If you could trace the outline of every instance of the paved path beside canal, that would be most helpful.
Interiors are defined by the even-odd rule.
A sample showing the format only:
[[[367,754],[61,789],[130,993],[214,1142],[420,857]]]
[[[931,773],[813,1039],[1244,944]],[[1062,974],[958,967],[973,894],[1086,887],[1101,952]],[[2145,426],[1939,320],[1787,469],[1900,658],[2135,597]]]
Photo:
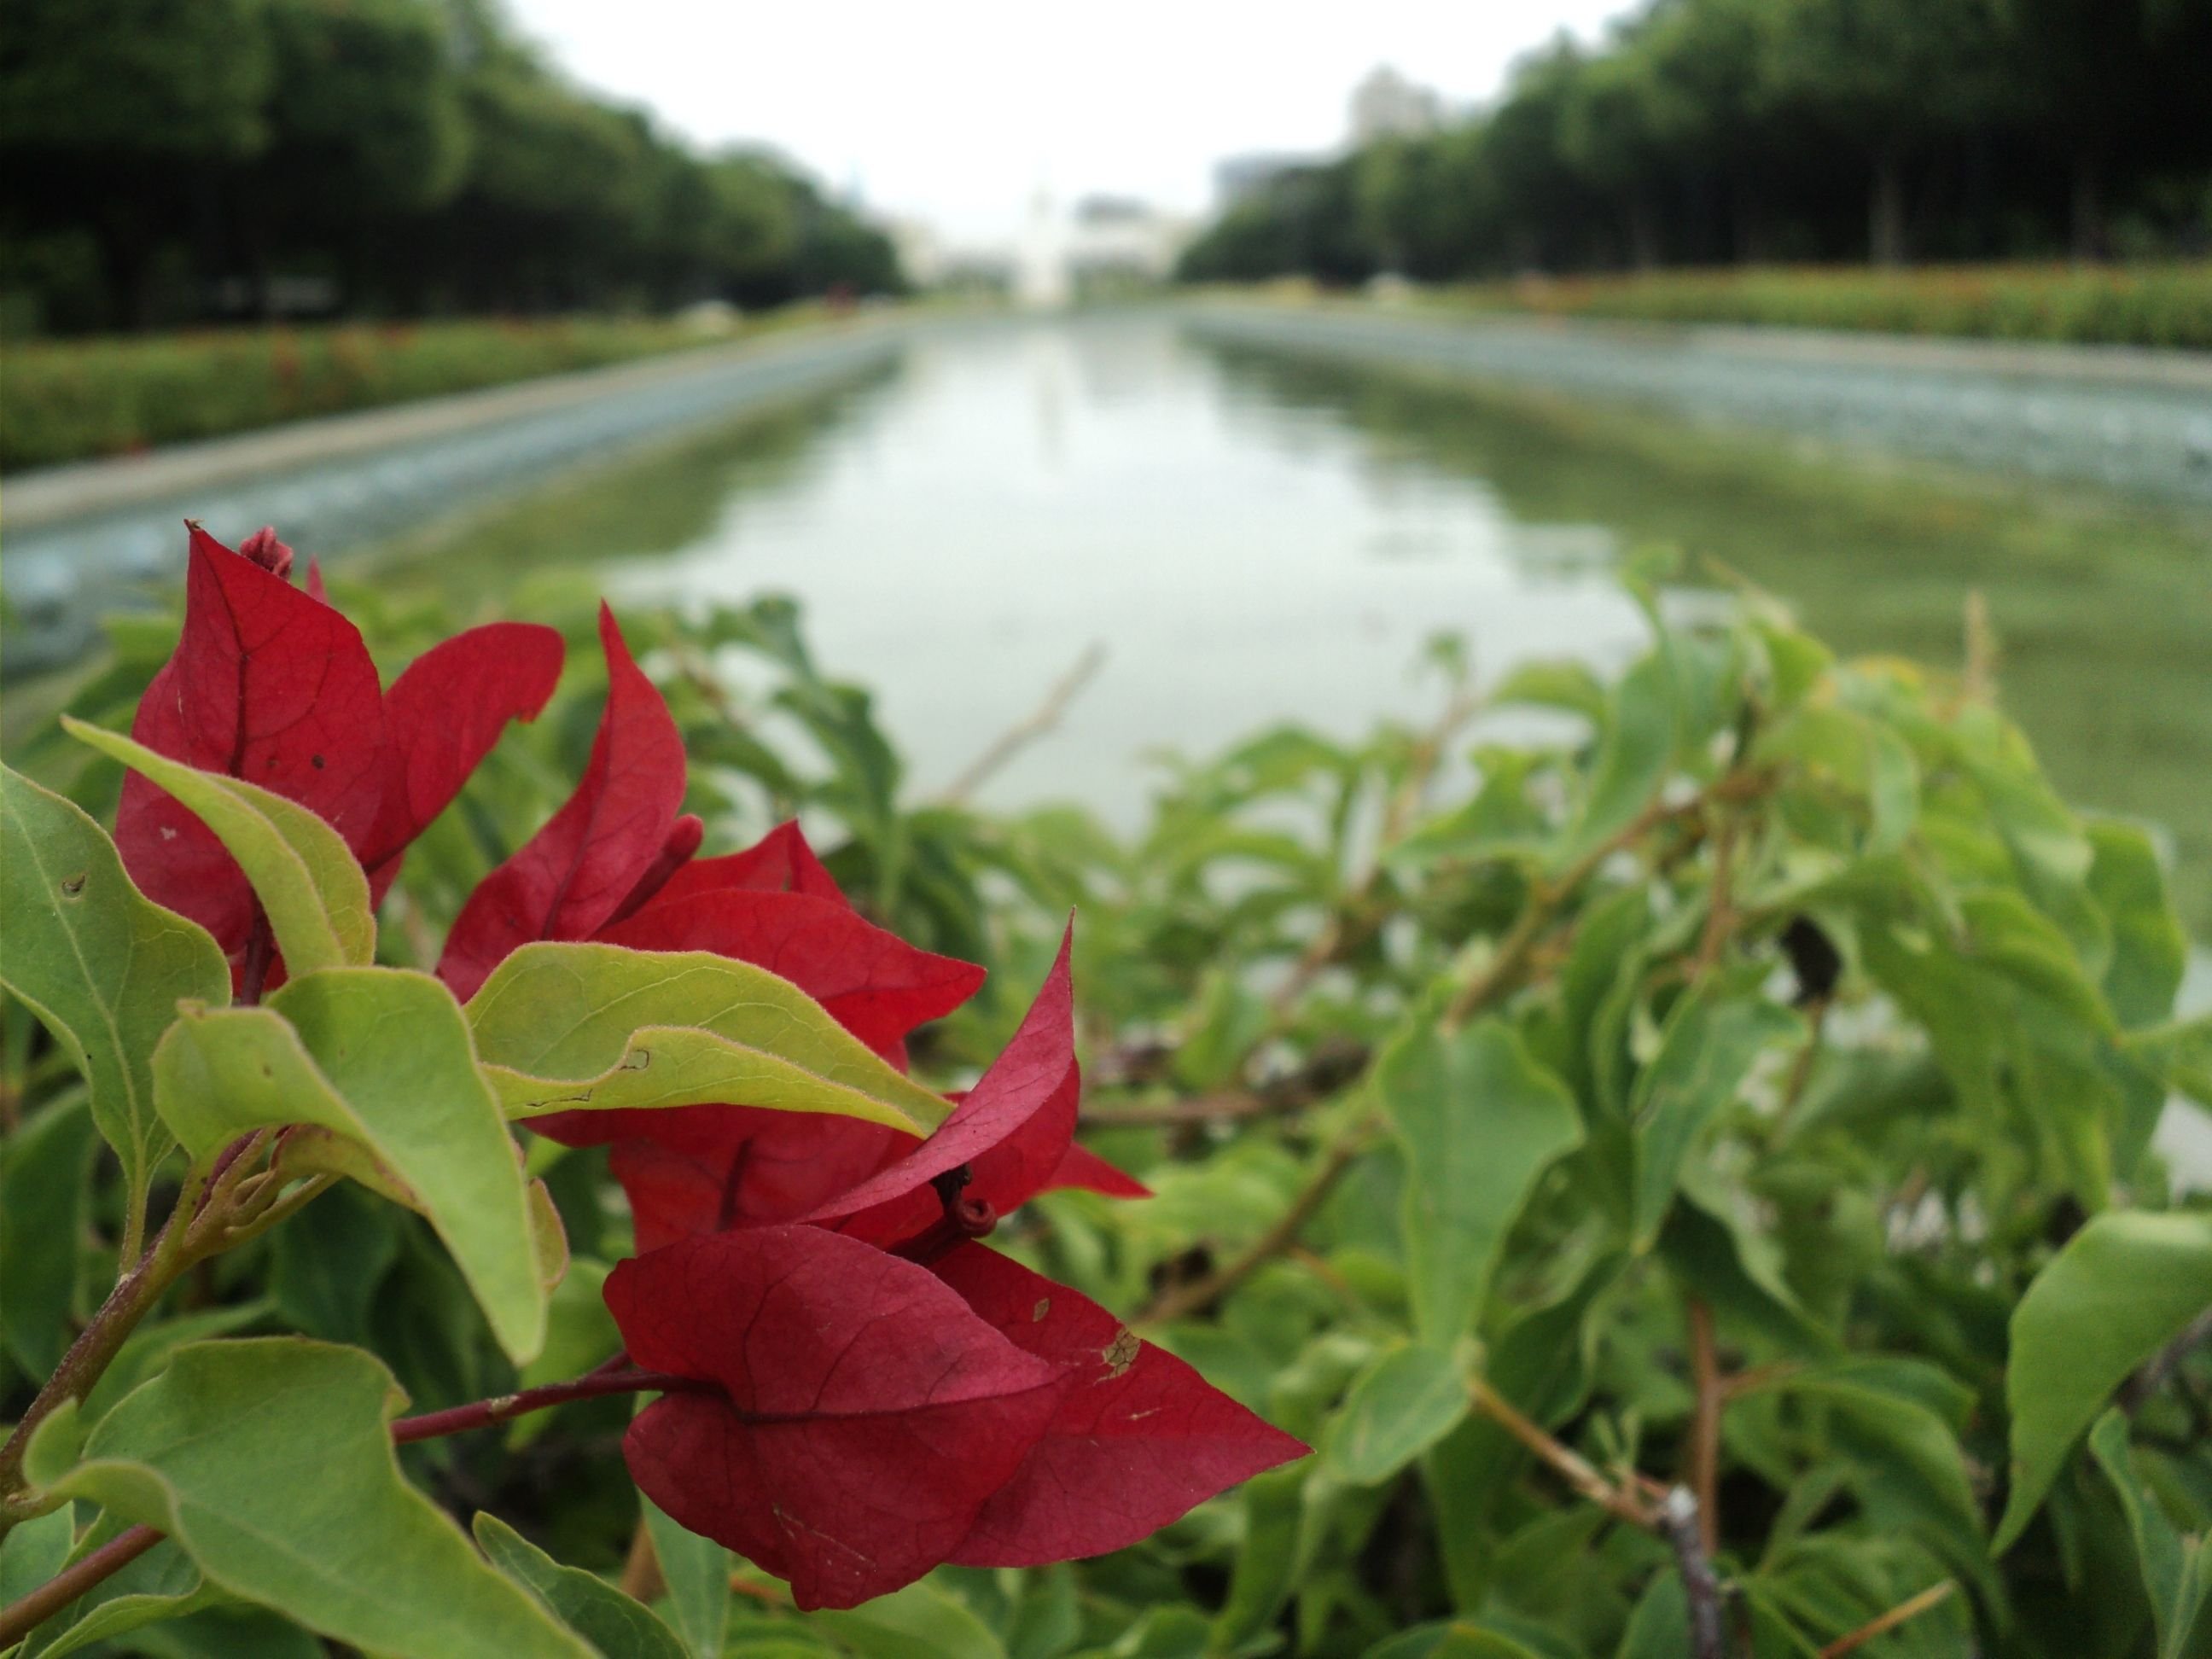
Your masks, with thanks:
[[[897,317],[826,325],[686,353],[253,432],[155,452],[19,474],[0,485],[0,537],[6,543],[7,672],[29,672],[71,659],[90,641],[100,614],[131,588],[175,568],[183,555],[180,519],[193,516],[228,540],[273,522],[293,544],[325,556],[396,535],[433,519],[533,488],[573,467],[594,464],[703,425],[802,399],[882,372],[895,360],[910,325]]]
[[[1484,316],[1460,318],[1348,305],[1297,307],[1228,301],[1191,308],[1190,325],[1207,337],[1371,366],[1394,366],[1667,407],[1722,422],[1818,435],[1857,447],[1926,457],[1990,471],[2094,484],[2124,495],[2192,507],[2212,507],[2212,354],[1708,326],[1674,326]]]
[[[715,422],[813,396],[885,371],[920,331],[1022,325],[1018,319],[969,322],[896,313],[684,354],[14,477],[0,488],[8,635],[0,660],[12,675],[70,660],[90,642],[100,611],[177,566],[187,514],[231,538],[273,522],[296,544],[325,556],[374,543]],[[2212,507],[2212,355],[1768,331],[1448,316],[1351,304],[1295,307],[1233,301],[1175,304],[1169,313],[1206,337],[1276,350],[1650,404],[1727,424],[1808,433],[1876,450],[1934,457],[2002,472],[2091,483],[2141,499]]]

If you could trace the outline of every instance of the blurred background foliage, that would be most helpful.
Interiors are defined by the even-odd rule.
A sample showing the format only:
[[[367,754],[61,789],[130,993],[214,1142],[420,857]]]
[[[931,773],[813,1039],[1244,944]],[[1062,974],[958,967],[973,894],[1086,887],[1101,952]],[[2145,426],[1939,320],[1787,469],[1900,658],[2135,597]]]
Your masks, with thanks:
[[[18,0],[0,14],[0,325],[9,332],[79,332],[306,315],[374,316],[665,308],[711,298],[756,308],[832,289],[895,292],[902,284],[891,245],[785,161],[763,151],[695,155],[639,110],[610,103],[568,83],[509,31],[486,0]]]
[[[1430,136],[1381,137],[1329,162],[1287,170],[1232,208],[1184,256],[1183,275],[1200,281],[1249,281],[1297,273],[1341,284],[1389,271],[1421,281],[1687,265],[2130,258],[2201,255],[2212,240],[2212,124],[2203,118],[2205,65],[2212,61],[2212,8],[2200,0],[1655,0],[1592,47],[1565,36],[1523,58],[1494,106]]]

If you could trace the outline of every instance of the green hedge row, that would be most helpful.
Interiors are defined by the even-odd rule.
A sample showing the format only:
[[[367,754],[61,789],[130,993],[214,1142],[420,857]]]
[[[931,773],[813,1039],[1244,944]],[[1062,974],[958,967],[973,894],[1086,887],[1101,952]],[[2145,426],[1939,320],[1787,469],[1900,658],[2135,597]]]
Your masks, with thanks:
[[[1556,314],[1672,322],[1734,323],[1894,333],[2212,349],[2212,262],[2133,267],[1961,266],[1885,270],[1855,268],[1754,268],[1570,278],[1531,278],[1451,289],[1452,299],[1484,307]]]
[[[4,397],[0,397],[0,468],[9,471],[112,454],[496,385],[697,346],[728,337],[670,320],[571,318],[538,320],[474,319],[415,324],[362,324],[246,328],[165,335],[14,343],[8,347]]]

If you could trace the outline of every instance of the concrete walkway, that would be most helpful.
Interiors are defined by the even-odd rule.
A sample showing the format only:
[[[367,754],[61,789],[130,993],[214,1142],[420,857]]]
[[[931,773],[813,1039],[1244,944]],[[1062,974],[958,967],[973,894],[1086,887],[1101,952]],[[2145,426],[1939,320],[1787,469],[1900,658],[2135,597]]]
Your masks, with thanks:
[[[1935,459],[1996,472],[2091,483],[2127,495],[2192,507],[2212,507],[2212,354],[1729,327],[1662,325],[1469,315],[1346,304],[1291,306],[1225,301],[1192,307],[1189,325],[1201,337],[1310,356],[1638,402],[1727,424],[1809,433],[1857,447]]]
[[[749,341],[115,458],[27,472],[0,483],[0,542],[4,542],[8,634],[0,659],[9,676],[70,660],[92,640],[100,614],[178,567],[185,547],[179,520],[190,515],[228,540],[274,522],[295,544],[327,556],[534,487],[568,467],[599,464],[714,422],[802,399],[885,371],[914,325],[897,315],[805,327]]]

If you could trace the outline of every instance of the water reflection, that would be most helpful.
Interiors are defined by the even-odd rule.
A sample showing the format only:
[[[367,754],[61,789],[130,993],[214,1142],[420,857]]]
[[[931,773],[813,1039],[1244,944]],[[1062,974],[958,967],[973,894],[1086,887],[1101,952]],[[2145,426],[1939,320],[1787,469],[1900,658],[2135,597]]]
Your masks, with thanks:
[[[989,737],[1019,719],[1093,641],[1107,647],[1107,662],[1052,743],[1031,750],[995,779],[986,799],[1000,804],[1072,794],[1127,823],[1139,816],[1147,782],[1141,755],[1163,744],[1200,750],[1285,718],[1349,734],[1382,714],[1418,714],[1433,697],[1410,672],[1424,641],[1441,630],[1465,634],[1487,672],[1533,653],[1619,657],[1639,637],[1636,614],[1597,571],[1529,561],[1515,524],[1480,481],[1440,474],[1386,476],[1365,464],[1365,441],[1342,424],[1251,396],[1211,357],[1156,319],[973,331],[917,343],[896,393],[866,422],[832,435],[808,487],[738,520],[664,564],[624,575],[625,590],[657,598],[736,597],[774,588],[800,598],[822,661],[871,685],[923,792],[950,780]]]
[[[2032,485],[1840,463],[1831,454],[1689,428],[1660,417],[1553,398],[1498,395],[1241,348],[1220,347],[1221,368],[1252,404],[1271,404],[1363,434],[1369,465],[1380,473],[1480,479],[1534,546],[1550,527],[1558,546],[1585,545],[1601,557],[1620,547],[1662,543],[1724,564],[1791,600],[1808,623],[1845,653],[1888,652],[1939,665],[1959,659],[1965,596],[1983,591],[2002,641],[2002,694],[2069,799],[2150,821],[2173,836],[2183,912],[2200,938],[2212,933],[2212,527],[2203,516]]]
[[[452,582],[504,590],[526,567],[601,566],[618,595],[696,601],[786,591],[803,602],[818,658],[830,672],[868,683],[922,793],[951,781],[993,736],[1021,719],[1094,641],[1109,659],[1053,740],[1026,751],[986,790],[992,805],[1073,796],[1129,824],[1147,790],[1144,751],[1165,744],[1198,751],[1285,718],[1346,733],[1383,714],[1420,715],[1435,695],[1412,673],[1424,640],[1442,630],[1467,635],[1486,678],[1529,656],[1573,653],[1610,665],[1634,648],[1642,624],[1607,574],[1625,549],[1658,541],[1717,557],[1792,599],[1841,647],[1954,661],[1965,592],[1984,588],[2005,640],[2004,690],[2070,796],[2173,827],[2184,864],[2184,903],[2200,933],[2212,931],[2212,830],[2203,780],[2212,775],[2212,625],[2206,614],[2203,524],[2066,497],[1835,467],[1644,416],[1557,401],[1487,402],[1454,387],[1196,342],[1160,317],[952,329],[917,338],[895,378],[537,500],[410,550]]]

